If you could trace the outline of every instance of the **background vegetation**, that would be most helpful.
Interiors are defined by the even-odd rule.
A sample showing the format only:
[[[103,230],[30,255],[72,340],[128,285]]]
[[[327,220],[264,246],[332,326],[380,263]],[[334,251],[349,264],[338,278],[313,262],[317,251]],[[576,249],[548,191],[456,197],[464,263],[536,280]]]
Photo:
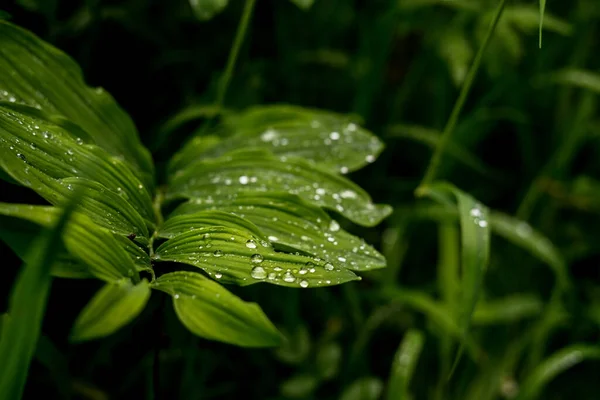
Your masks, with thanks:
[[[464,291],[453,275],[462,249],[456,215],[414,195],[422,178],[499,2],[489,0],[317,1],[309,8],[304,1],[258,0],[223,104],[226,109],[243,109],[256,104],[287,103],[355,114],[388,145],[377,162],[351,176],[379,202],[394,205],[395,213],[374,230],[345,226],[385,252],[389,267],[343,286],[302,291],[262,285],[233,290],[245,299],[257,301],[290,340],[276,350],[247,350],[200,339],[187,332],[156,297],[136,322],[104,340],[74,346],[66,342],[73,319],[99,286],[99,282],[56,280],[52,286],[47,313],[25,397],[34,398],[42,387],[48,398],[57,397],[66,383],[78,398],[281,399],[375,399],[404,393],[412,399],[596,399],[600,392],[598,350],[600,338],[600,205],[600,119],[597,102],[600,91],[600,7],[595,0],[547,3],[542,46],[538,48],[538,4],[531,1],[508,1],[436,173],[496,211],[489,263],[469,337],[463,340],[466,351],[449,379],[457,346],[455,294]],[[215,111],[218,87],[245,3],[235,0],[214,17],[193,9],[187,1],[20,0],[3,7],[13,22],[28,29],[77,59],[90,86],[104,86],[133,117],[159,168]],[[2,293],[8,293],[20,261],[4,246]],[[41,201],[23,188],[3,184],[6,201],[34,203]],[[551,240],[557,251],[541,237],[531,237],[531,226]],[[531,239],[516,246],[522,236]]]

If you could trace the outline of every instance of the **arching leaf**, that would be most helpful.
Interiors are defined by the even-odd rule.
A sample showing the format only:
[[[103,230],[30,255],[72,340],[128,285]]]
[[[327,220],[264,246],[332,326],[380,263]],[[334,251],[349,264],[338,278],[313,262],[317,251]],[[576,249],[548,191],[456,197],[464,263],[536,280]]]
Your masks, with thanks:
[[[172,296],[175,310],[179,318],[186,327],[195,334],[205,338],[247,347],[277,346],[280,342],[281,338],[279,333],[257,304],[245,302],[229,292],[221,285],[204,277],[201,274],[181,271],[162,275],[150,286],[154,289],[160,290]]]

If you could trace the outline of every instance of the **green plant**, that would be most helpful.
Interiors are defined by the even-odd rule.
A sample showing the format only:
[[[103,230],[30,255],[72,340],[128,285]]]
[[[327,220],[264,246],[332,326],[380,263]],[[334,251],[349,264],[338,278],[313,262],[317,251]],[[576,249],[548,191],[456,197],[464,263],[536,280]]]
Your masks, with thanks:
[[[273,346],[280,342],[279,334],[257,304],[245,302],[226,290],[220,283],[248,285],[262,282],[289,287],[308,288],[336,285],[360,278],[353,273],[385,267],[385,258],[362,240],[344,231],[322,208],[329,209],[363,226],[373,226],[390,214],[391,208],[373,204],[368,194],[341,175],[373,162],[383,147],[380,141],[349,118],[333,113],[290,106],[266,106],[223,115],[218,127],[189,141],[170,161],[167,184],[156,188],[151,157],[139,141],[133,123],[105,91],[87,87],[76,64],[63,53],[16,26],[0,20],[0,100],[1,166],[11,180],[36,192],[53,206],[38,206],[2,203],[0,209],[3,219],[2,237],[25,260],[36,230],[20,231],[22,219],[46,228],[55,224],[74,190],[84,191],[72,220],[62,234],[64,248],[56,250],[53,276],[72,278],[94,277],[107,282],[79,315],[70,338],[79,341],[107,336],[135,318],[143,309],[154,289],[171,295],[179,320],[196,335],[242,346]],[[201,268],[214,281],[197,272],[183,271],[167,272],[160,266],[167,261]]]

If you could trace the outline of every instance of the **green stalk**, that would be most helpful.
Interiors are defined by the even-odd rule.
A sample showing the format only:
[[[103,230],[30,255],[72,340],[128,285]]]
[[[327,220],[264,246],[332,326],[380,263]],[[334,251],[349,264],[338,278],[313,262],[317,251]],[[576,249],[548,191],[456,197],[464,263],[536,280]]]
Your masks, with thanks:
[[[240,23],[238,27],[232,48],[229,55],[224,74],[219,84],[215,104],[216,108],[219,109],[223,106],[226,94],[240,50],[244,40],[250,20],[252,15],[256,0],[246,0]]]
[[[450,138],[454,131],[459,117],[476,75],[478,71],[486,49],[492,37],[498,23],[502,15],[507,0],[500,0],[494,15],[483,42],[479,48],[473,63],[463,84],[459,95],[444,129],[442,135],[433,155],[420,186],[423,186],[432,182],[435,178],[441,161],[442,155],[450,140]]]

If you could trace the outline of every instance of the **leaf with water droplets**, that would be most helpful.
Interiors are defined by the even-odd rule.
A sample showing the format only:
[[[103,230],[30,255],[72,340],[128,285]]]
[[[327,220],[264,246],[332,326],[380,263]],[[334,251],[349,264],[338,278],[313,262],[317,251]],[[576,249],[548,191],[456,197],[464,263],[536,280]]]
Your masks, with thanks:
[[[135,286],[128,278],[114,283],[107,284],[97,292],[80,313],[75,322],[70,337],[71,342],[80,342],[104,337],[112,334],[132,321],[144,308],[150,296],[151,291],[148,282],[144,279]]]
[[[68,253],[77,261],[87,266],[87,271],[94,276],[108,282],[114,282],[126,277],[136,278],[134,263],[112,233],[98,226],[85,215],[78,212],[73,214],[71,222],[63,233],[63,240]],[[61,209],[56,207],[38,206],[15,204],[0,203],[0,215],[23,219],[46,227],[51,226],[60,214]]]
[[[277,157],[264,150],[240,150],[216,159],[200,160],[177,172],[170,181],[167,199],[190,198],[205,202],[228,203],[241,193],[286,192],[297,195],[310,203],[336,211],[356,223],[366,226],[374,226],[391,213],[390,206],[373,204],[368,193],[344,177],[333,174],[301,158],[289,157]]]
[[[217,128],[220,137],[230,135],[225,139],[208,148],[205,146],[206,140],[201,137],[191,140],[175,157],[170,169],[175,171],[191,164],[199,158],[219,157],[233,150],[256,148],[266,149],[277,155],[299,157],[315,162],[320,166],[336,173],[347,173],[358,169],[374,161],[383,149],[383,144],[377,137],[357,124],[349,117],[326,111],[311,109],[288,105],[256,106],[237,114],[229,114],[224,117],[223,124]]]
[[[175,310],[180,320],[190,331],[199,336],[209,339],[246,347],[256,347],[275,346],[280,344],[281,338],[280,334],[256,303],[249,303],[232,294],[219,284],[204,277],[198,273],[180,271],[162,275],[150,285],[154,289],[160,290],[172,296]]]
[[[417,189],[417,195],[430,197],[437,200],[442,199],[443,203],[447,204],[448,195],[456,197],[461,231],[462,297],[458,305],[459,311],[460,325],[464,332],[468,331],[472,315],[478,300],[484,273],[487,267],[489,256],[490,239],[489,212],[487,208],[472,197],[448,183],[438,182]]]
[[[296,254],[276,252],[269,242],[262,240],[245,230],[222,226],[198,228],[178,235],[159,246],[155,253],[155,260],[160,261],[173,261],[200,267],[213,278],[222,282],[246,285],[263,282],[284,286],[305,288],[310,287],[331,286],[358,279],[356,275],[350,271],[342,268],[337,268],[322,259]]]
[[[25,104],[45,111],[50,114],[62,115],[82,128],[96,144],[115,156],[133,166],[137,176],[148,186],[152,185],[153,165],[149,152],[140,143],[137,131],[131,119],[119,106],[110,95],[100,88],[90,88],[84,82],[80,68],[69,56],[27,31],[5,21],[0,21],[0,100]]]
[[[76,185],[83,185],[88,189],[84,200],[87,204],[81,209],[104,227],[121,232],[133,232],[141,236],[148,236],[145,219],[150,220],[154,218],[150,194],[133,174],[127,164],[111,156],[99,147],[77,140],[64,127],[51,123],[37,110],[24,106],[13,106],[7,107],[0,105],[0,153],[2,157],[0,165],[7,173],[20,183],[33,189],[53,204],[64,202]]]
[[[406,332],[399,347],[394,356],[387,392],[387,400],[402,399],[406,399],[410,398],[409,393],[409,385],[411,380],[424,344],[424,334],[420,331],[412,329]]]
[[[276,249],[301,251],[323,259],[337,266],[356,271],[365,271],[386,267],[386,261],[384,257],[361,239],[348,233],[340,228],[340,225],[321,209],[304,201],[297,196],[284,193],[271,192],[257,195],[251,193],[238,195],[236,199],[227,204],[217,205],[213,203],[190,201],[181,205],[174,212],[178,221],[182,221],[177,228],[178,233],[184,232],[193,226],[200,227],[194,222],[197,217],[193,217],[198,211],[216,209],[236,214],[253,223],[271,242]],[[204,220],[210,219],[210,214],[201,214]]]
[[[543,361],[525,378],[521,385],[520,392],[516,400],[533,400],[539,398],[544,387],[549,382],[557,375],[576,365],[585,360],[600,360],[600,347],[581,344],[574,344],[559,350]]]

